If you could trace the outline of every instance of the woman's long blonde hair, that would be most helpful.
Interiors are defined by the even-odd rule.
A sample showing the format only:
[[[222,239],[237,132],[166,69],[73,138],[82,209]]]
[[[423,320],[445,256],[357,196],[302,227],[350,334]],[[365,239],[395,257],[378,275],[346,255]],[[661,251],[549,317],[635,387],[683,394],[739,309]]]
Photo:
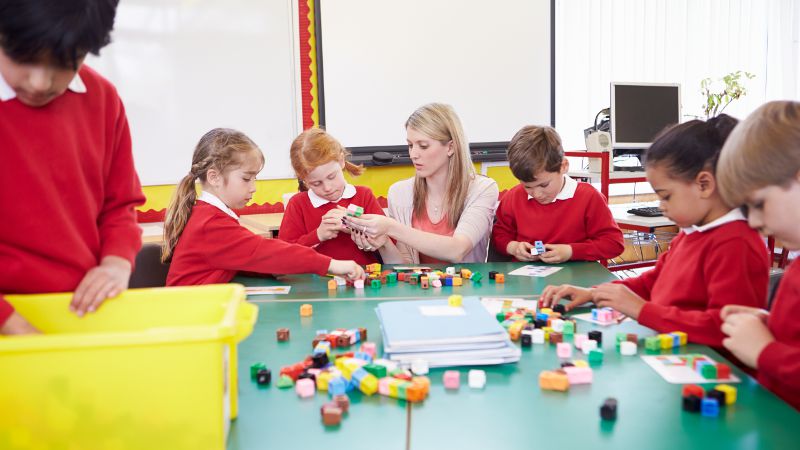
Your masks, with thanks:
[[[341,143],[323,129],[317,128],[312,128],[304,131],[293,140],[290,149],[290,160],[299,182],[299,189],[307,190],[303,182],[310,172],[319,166],[334,161],[344,160],[344,170],[354,176],[360,176],[364,170],[363,166],[355,165],[346,159],[350,154]]]
[[[215,128],[205,134],[198,143],[193,154],[192,163],[189,173],[179,183],[168,207],[165,218],[161,260],[166,263],[171,260],[176,245],[189,219],[196,200],[196,181],[205,182],[209,170],[214,169],[224,177],[232,170],[236,169],[245,161],[248,156],[254,156],[259,159],[262,167],[264,163],[264,156],[254,142],[243,133],[235,130],[223,128]]]
[[[445,197],[446,206],[444,210],[447,216],[449,226],[454,229],[457,225],[464,208],[470,184],[475,176],[475,172],[470,155],[469,148],[460,120],[454,110],[450,105],[438,103],[430,103],[419,108],[410,115],[404,127],[413,129],[445,145],[452,140],[453,155],[449,158]],[[416,177],[414,185],[413,211],[418,218],[425,213],[427,193],[427,183],[424,178]]]

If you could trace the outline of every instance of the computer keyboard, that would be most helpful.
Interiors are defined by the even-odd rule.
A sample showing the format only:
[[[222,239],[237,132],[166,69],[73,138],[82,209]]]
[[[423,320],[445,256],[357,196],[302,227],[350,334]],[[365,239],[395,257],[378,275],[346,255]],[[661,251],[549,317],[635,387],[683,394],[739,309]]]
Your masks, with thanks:
[[[634,208],[627,211],[630,214],[646,217],[658,217],[664,215],[658,207],[640,207],[638,208]]]

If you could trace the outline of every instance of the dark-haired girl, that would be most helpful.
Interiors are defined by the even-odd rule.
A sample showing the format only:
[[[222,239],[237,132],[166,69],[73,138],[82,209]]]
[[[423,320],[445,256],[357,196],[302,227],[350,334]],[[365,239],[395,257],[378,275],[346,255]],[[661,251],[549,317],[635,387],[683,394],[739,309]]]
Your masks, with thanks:
[[[674,221],[681,231],[671,244],[671,249],[660,256],[654,269],[637,277],[605,284],[589,289],[567,285],[546,287],[542,295],[542,305],[549,306],[564,298],[570,298],[567,309],[591,301],[602,307],[610,307],[659,332],[684,331],[691,342],[720,347],[724,336],[720,329],[720,309],[729,304],[765,307],[769,264],[766,246],[757,232],[749,228],[745,217],[738,208],[731,209],[720,196],[715,175],[715,169],[721,148],[737,121],[729,116],[722,115],[707,122],[696,120],[673,126],[660,134],[645,155],[647,177],[660,201],[660,208],[666,217]]]

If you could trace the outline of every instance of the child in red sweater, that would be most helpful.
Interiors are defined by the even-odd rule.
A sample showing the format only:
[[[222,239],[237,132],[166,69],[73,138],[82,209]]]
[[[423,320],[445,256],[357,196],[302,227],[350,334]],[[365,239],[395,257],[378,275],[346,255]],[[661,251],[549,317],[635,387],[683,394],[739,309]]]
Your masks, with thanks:
[[[293,196],[287,205],[280,228],[279,237],[283,240],[313,248],[320,253],[338,259],[351,259],[362,265],[379,262],[375,251],[380,252],[384,262],[400,262],[399,252],[391,241],[384,236],[377,240],[367,238],[364,234],[352,231],[341,222],[346,214],[346,207],[352,204],[363,208],[365,214],[385,215],[370,188],[348,184],[343,176],[343,169],[355,177],[363,173],[363,167],[357,166],[346,160],[347,151],[335,138],[322,129],[314,128],[303,132],[293,141],[290,151],[291,162],[297,176],[305,190]]]
[[[727,136],[736,124],[736,119],[723,115],[706,122],[695,120],[669,128],[659,135],[646,153],[646,167],[647,177],[660,199],[660,207],[665,215],[683,229],[672,242],[670,249],[659,258],[655,268],[636,277],[587,289],[568,285],[549,286],[542,292],[542,305],[549,306],[566,297],[572,298],[568,310],[591,300],[601,307],[610,307],[660,332],[684,331],[691,342],[720,347],[724,337],[719,328],[721,324],[720,311],[725,305],[734,304],[763,308],[766,301],[768,278],[768,254],[761,235],[748,227],[740,208],[731,209],[720,196],[714,173],[719,152]]]
[[[74,292],[70,308],[80,316],[99,307],[104,300],[115,296],[127,288],[134,259],[141,245],[141,231],[136,222],[135,207],[145,201],[134,169],[129,129],[123,105],[113,85],[82,63],[88,53],[96,54],[108,43],[115,16],[116,2],[88,0],[5,0],[0,3],[0,149],[6,170],[0,181],[0,204],[4,210],[0,225],[0,293]]]
[[[567,176],[568,162],[564,156],[561,139],[552,127],[525,126],[509,142],[508,157],[510,169],[520,184],[508,191],[501,201],[496,213],[497,219],[492,232],[493,243],[498,252],[508,254],[518,261],[541,261],[547,263],[559,263],[569,260],[606,260],[620,255],[624,249],[623,235],[614,220],[603,196],[588,183],[579,183]],[[543,241],[546,251],[540,255],[532,255],[531,250],[535,241]]]
[[[784,251],[800,249],[800,140],[800,102],[768,102],[753,113],[735,129],[722,151],[718,168],[721,194],[732,204],[746,204],[749,225],[781,241]],[[758,381],[800,411],[800,321],[796,319],[800,306],[800,265],[796,260],[786,270],[773,300],[771,310],[733,305],[723,307],[721,315],[724,322],[721,329],[728,337],[723,340],[723,345],[745,364],[756,369]]]
[[[195,149],[189,174],[181,180],[166,214],[162,262],[171,261],[166,285],[193,285],[230,282],[239,271],[288,274],[297,273],[335,274],[354,279],[363,278],[363,269],[353,261],[340,261],[320,254],[306,247],[289,243],[276,239],[266,239],[251,232],[242,226],[232,208],[243,208],[250,200],[255,190],[256,177],[263,167],[265,159],[259,148],[243,133],[228,129],[213,129],[203,136]],[[197,199],[195,183],[201,181],[202,193]]]

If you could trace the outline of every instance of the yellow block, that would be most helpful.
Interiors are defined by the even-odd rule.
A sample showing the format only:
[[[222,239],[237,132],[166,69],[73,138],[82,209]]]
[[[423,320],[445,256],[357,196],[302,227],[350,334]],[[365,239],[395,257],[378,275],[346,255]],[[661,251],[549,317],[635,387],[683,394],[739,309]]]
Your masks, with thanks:
[[[737,397],[737,389],[730,385],[722,384],[715,387],[715,389],[722,391],[725,395],[725,401],[726,405],[735,404]]]
[[[448,305],[452,307],[458,307],[462,306],[462,301],[463,299],[461,295],[452,295],[448,297]]]
[[[453,286],[462,286],[462,278],[460,277],[453,277]]]
[[[0,435],[13,436],[24,432],[28,437],[27,448],[97,448],[115,440],[128,448],[225,449],[227,421],[237,415],[237,344],[251,333],[258,309],[255,305],[246,303],[244,289],[239,284],[193,287],[128,290],[115,299],[106,301],[98,311],[81,318],[68,311],[72,293],[6,297],[18,311],[46,334],[38,336],[0,338],[0,387]]]

